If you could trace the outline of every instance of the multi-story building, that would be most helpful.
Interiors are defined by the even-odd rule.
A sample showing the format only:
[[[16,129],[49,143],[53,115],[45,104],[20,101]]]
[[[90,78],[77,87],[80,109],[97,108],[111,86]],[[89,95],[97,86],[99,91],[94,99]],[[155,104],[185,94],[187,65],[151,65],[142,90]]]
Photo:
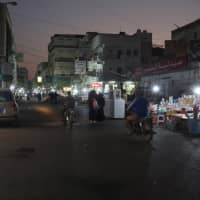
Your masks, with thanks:
[[[102,70],[102,74],[101,79],[105,81],[115,80],[120,81],[123,74],[126,80],[127,79],[127,75],[132,72],[133,68],[139,68],[152,62],[152,34],[145,31],[138,30],[134,35],[128,35],[124,32],[120,32],[119,34],[102,34],[100,33],[95,36],[92,41],[92,46],[91,48],[93,55],[98,63],[102,65],[102,68],[99,68],[99,70]]]
[[[59,88],[61,88],[65,86],[70,86],[73,81],[76,77],[75,76],[75,67],[74,69],[75,64],[75,60],[77,57],[77,50],[79,46],[80,39],[82,39],[84,35],[72,34],[57,34],[52,37],[48,47],[48,60],[50,73],[53,78],[53,85]]]
[[[179,41],[177,40],[182,40],[190,42],[190,41],[195,40],[199,40],[200,38],[200,19],[198,19],[194,21],[181,27],[179,27],[171,32],[171,39],[174,40]]]
[[[114,86],[122,88],[126,81],[129,81],[128,85],[130,86],[130,80],[132,80],[132,73],[134,68],[140,68],[144,65],[150,64],[152,61],[152,34],[145,31],[138,30],[134,35],[129,35],[124,32],[120,32],[119,34],[113,34],[92,32],[88,32],[85,36],[81,41],[79,49],[79,58],[78,63],[81,62],[79,67],[86,67],[86,73],[83,83],[86,85],[91,85],[95,87],[99,85],[104,85],[104,89],[108,88],[112,85],[116,85]],[[132,83],[130,87],[134,87],[134,83]],[[97,82],[102,82],[102,84],[96,83]]]
[[[134,68],[140,68],[144,65],[149,65],[152,61],[152,34],[145,31],[138,30],[135,34],[129,35],[124,32],[120,32],[119,34],[111,34],[92,32],[88,32],[84,35],[54,35],[51,39],[49,46],[49,69],[52,75],[54,84],[59,87],[75,85],[87,86],[92,83],[97,82],[102,82],[104,83],[112,81],[119,85],[126,81],[130,81],[132,78],[132,73]],[[75,82],[77,76],[81,82]]]
[[[39,75],[42,79],[42,83],[41,83],[44,87],[48,88],[51,87],[52,83],[52,77],[51,72],[49,67],[48,62],[42,62],[38,65],[35,75],[35,80],[37,83],[37,78]]]
[[[18,87],[22,87],[27,88],[28,86],[28,69],[24,67],[19,67],[17,70],[17,75]]]
[[[169,40],[165,41],[166,51],[167,55],[172,56],[170,57],[188,56],[192,59],[199,58],[200,60],[200,19],[197,19],[197,20],[178,28],[174,30],[172,30],[171,35],[171,40]]]
[[[93,54],[92,53],[91,48],[92,50],[92,41],[95,36],[99,34],[96,32],[87,32],[84,36],[84,37],[80,39],[80,41],[77,53],[80,59],[86,60],[90,60],[91,59]]]
[[[15,49],[13,32],[12,29],[12,23],[7,6],[7,3],[0,3],[0,87],[9,87],[13,80],[16,82],[16,60],[14,54]]]
[[[200,73],[200,19],[199,19],[191,23],[185,25],[176,29],[171,32],[171,40],[165,41],[165,56],[161,58],[158,62],[153,65],[149,66],[148,69],[144,69],[140,73],[141,83],[144,87],[148,93],[151,93],[151,87],[156,84],[161,86],[160,96],[173,96],[177,97],[185,93],[192,93],[192,89],[195,85],[199,85]]]

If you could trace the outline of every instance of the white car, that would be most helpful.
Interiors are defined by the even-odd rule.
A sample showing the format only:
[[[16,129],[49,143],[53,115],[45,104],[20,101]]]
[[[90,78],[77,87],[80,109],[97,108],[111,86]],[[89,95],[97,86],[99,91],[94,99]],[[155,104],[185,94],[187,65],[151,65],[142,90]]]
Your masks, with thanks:
[[[12,93],[9,89],[0,89],[0,122],[3,121],[17,121],[18,119],[18,114],[19,109],[14,97]]]

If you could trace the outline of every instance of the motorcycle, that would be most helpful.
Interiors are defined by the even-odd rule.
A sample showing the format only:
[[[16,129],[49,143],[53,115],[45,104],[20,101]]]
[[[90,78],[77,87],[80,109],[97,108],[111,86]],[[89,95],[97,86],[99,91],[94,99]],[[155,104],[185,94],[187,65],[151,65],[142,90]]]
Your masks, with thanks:
[[[133,128],[129,128],[129,135],[133,135],[135,139],[140,141],[149,142],[153,139],[153,136],[155,133],[153,129],[153,123],[152,118],[147,117],[139,119],[136,123],[133,123],[135,124],[131,127]]]
[[[71,129],[73,125],[74,121],[75,123],[75,116],[76,118],[75,113],[74,109],[70,108],[67,108],[65,104],[64,105],[64,125],[70,128]]]

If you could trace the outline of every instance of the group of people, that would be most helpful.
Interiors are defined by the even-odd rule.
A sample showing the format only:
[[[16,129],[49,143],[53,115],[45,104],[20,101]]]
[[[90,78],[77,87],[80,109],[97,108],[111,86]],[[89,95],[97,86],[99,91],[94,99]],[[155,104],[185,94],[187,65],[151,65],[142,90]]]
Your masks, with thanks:
[[[102,93],[97,94],[95,90],[91,90],[88,96],[89,115],[90,124],[91,123],[96,123],[98,121],[103,121],[105,119],[104,112],[105,100]],[[67,96],[64,101],[64,102],[65,109],[74,109],[75,107],[75,100],[73,96],[72,97],[71,92],[68,92]]]
[[[141,118],[142,118],[146,117],[148,113],[148,109],[149,105],[148,101],[142,94],[141,90],[137,90],[135,93],[135,97],[134,99],[128,107],[127,110],[128,112],[126,117],[127,125],[130,129],[132,127],[134,122]],[[90,123],[95,123],[98,121],[103,121],[105,118],[104,111],[105,101],[104,97],[102,93],[97,94],[95,90],[93,90],[89,92],[88,96],[89,116]],[[67,107],[74,109],[75,105],[75,101],[70,92],[68,92],[68,95],[65,101],[65,102],[67,105]]]

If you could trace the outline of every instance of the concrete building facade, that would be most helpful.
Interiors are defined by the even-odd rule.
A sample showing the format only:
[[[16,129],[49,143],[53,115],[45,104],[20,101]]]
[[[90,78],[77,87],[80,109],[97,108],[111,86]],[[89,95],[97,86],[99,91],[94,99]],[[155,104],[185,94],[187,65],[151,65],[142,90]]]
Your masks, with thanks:
[[[24,67],[20,67],[18,68],[17,69],[17,73],[18,87],[22,87],[27,88],[28,86],[28,69]]]
[[[56,87],[68,86],[71,84],[72,78],[74,74],[74,64],[75,60],[77,57],[77,50],[79,46],[80,39],[83,38],[83,35],[69,34],[57,34],[52,37],[48,47],[48,60],[50,73],[53,78],[53,85],[58,86]]]
[[[171,35],[171,40],[169,40],[165,41],[166,52],[168,56],[174,57],[183,56],[188,56],[192,59],[194,59],[198,57],[199,60],[200,58],[200,19],[197,19],[197,20],[178,28],[174,30],[172,30]]]
[[[0,3],[0,87],[9,87],[9,86],[13,81],[16,83],[17,70],[16,72],[17,66],[15,56],[15,48],[14,37],[12,29],[12,22],[9,13],[6,3]]]
[[[84,35],[55,35],[52,37],[48,48],[49,52],[48,66],[50,73],[53,78],[53,83],[59,87],[77,85],[82,85],[87,86],[94,82],[103,82],[116,81],[119,85],[123,82],[133,80],[133,70],[136,68],[141,68],[152,63],[152,33],[145,31],[138,30],[135,34],[129,35],[124,32],[121,32],[117,34],[112,34],[92,32],[88,32]],[[75,81],[77,77],[80,81]]]
[[[199,68],[192,68],[188,65],[188,70],[179,71],[175,72],[172,71],[167,73],[157,74],[150,76],[146,76],[142,77],[141,81],[146,95],[149,96],[156,95],[159,97],[167,97],[172,96],[177,98],[184,94],[193,94],[193,88],[200,85],[199,84],[200,76],[200,72]],[[160,90],[158,94],[152,94],[152,87],[156,85],[160,86]]]
[[[183,40],[189,42],[193,40],[200,40],[200,19],[198,19],[190,23],[178,28],[174,30],[172,30],[171,35],[171,39],[174,40],[178,41],[179,40]]]
[[[112,80],[121,81],[124,75],[125,80],[132,72],[134,68],[139,68],[152,62],[152,34],[145,31],[138,30],[134,35],[128,35],[124,32],[120,32],[119,34],[106,34],[100,33],[95,36],[92,40],[91,50],[93,55],[97,62],[102,65],[102,68],[98,67],[101,73],[102,71],[100,79],[104,81],[108,81]]]
[[[47,88],[50,88],[52,85],[52,79],[53,79],[49,66],[48,62],[41,62],[37,67],[37,69],[35,75],[35,82],[37,82],[37,78],[39,75],[42,79],[42,84],[41,82],[42,86],[43,86]]]
[[[183,94],[188,93],[192,94],[192,89],[195,85],[199,85],[200,76],[200,20],[198,19],[191,23],[172,31],[171,36],[172,36],[171,40],[165,41],[165,57],[155,64],[149,67],[149,71],[147,69],[143,69],[143,73],[139,75],[141,84],[146,92],[150,95],[152,94],[151,89],[153,85],[158,85],[161,87],[160,96],[173,96],[177,97]],[[145,70],[149,72],[145,74]],[[134,74],[137,76],[137,73]],[[165,62],[162,64],[160,63]]]

